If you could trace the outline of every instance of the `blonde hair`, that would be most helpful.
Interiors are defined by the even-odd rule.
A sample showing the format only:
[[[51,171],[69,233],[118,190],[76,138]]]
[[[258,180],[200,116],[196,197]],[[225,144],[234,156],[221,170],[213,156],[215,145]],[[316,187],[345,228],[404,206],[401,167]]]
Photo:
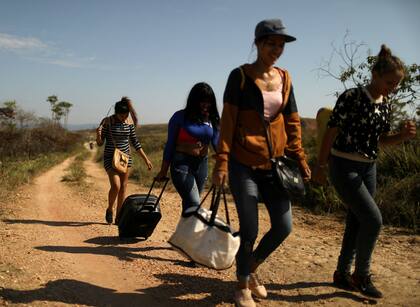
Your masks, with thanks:
[[[384,44],[382,44],[380,51],[377,56],[374,64],[372,68],[372,72],[376,72],[380,75],[396,72],[401,72],[402,75],[405,75],[405,68],[404,64],[397,56],[393,55],[390,49]]]

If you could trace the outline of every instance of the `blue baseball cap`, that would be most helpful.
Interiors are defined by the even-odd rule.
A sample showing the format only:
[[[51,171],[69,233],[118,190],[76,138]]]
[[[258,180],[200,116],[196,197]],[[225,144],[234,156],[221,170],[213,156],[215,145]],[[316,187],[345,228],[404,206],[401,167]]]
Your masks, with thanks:
[[[268,19],[262,21],[258,23],[255,29],[255,39],[257,40],[263,37],[271,35],[279,35],[284,37],[286,42],[291,42],[296,40],[296,38],[286,33],[285,27],[280,19]]]

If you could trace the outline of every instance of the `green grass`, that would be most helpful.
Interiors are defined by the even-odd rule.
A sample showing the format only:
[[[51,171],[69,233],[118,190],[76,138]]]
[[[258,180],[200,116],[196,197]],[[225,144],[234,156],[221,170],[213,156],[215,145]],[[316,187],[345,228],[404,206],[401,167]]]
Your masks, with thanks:
[[[77,151],[82,145],[83,135],[76,133],[68,132],[59,126],[50,124],[44,124],[31,129],[8,129],[0,130],[0,137],[7,146],[0,146],[0,195],[1,199],[7,199],[11,191],[23,184],[29,182],[38,174],[59,163]]]
[[[62,177],[62,181],[70,183],[79,185],[83,185],[85,184],[86,174],[83,164],[83,163],[87,158],[89,155],[89,153],[87,149],[83,147],[80,152],[75,158],[70,165],[66,170],[66,174]]]

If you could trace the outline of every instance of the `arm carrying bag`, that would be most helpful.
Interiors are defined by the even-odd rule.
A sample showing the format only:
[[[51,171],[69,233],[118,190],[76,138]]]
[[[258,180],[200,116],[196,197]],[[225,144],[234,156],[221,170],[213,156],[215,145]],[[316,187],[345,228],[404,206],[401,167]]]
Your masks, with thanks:
[[[183,213],[181,218],[174,233],[168,241],[173,247],[183,255],[197,263],[212,269],[221,270],[227,269],[232,266],[240,244],[239,232],[234,232],[230,225],[228,210],[225,194],[223,188],[219,188],[216,193],[216,186],[212,186],[204,198],[199,206],[188,209]],[[225,205],[226,222],[220,219],[217,214],[222,193]],[[212,199],[210,209],[203,208],[202,205],[211,191],[212,193]]]
[[[285,190],[291,199],[301,199],[305,194],[305,187],[300,171],[297,161],[287,156],[273,157],[273,152],[271,144],[269,139],[268,132],[267,124],[263,118],[261,118],[264,125],[265,137],[269,151],[270,158],[271,164],[271,169],[273,176],[277,183],[281,188]]]
[[[268,130],[267,132],[269,126],[262,115],[260,114],[260,118],[264,128],[266,142],[268,147],[271,164],[271,168],[272,174],[277,184],[281,189],[285,190],[291,199],[298,199],[302,198],[305,194],[305,188],[297,161],[289,157],[285,156],[277,157],[273,157],[273,152],[271,143],[269,139]],[[245,74],[242,67],[240,67],[241,79],[240,88],[241,92],[244,88],[245,82]],[[258,115],[260,113],[257,110]]]
[[[110,136],[114,146],[114,151],[112,163],[112,167],[118,172],[123,174],[127,173],[128,169],[129,159],[130,156],[119,149],[117,147],[114,139],[112,135],[111,126],[111,120],[109,117],[108,124],[108,125]]]

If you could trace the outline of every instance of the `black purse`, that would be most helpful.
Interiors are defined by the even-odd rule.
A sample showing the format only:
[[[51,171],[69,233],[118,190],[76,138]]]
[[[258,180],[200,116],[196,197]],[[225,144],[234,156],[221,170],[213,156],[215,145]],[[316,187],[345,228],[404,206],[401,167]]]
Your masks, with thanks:
[[[305,187],[300,171],[297,161],[287,156],[273,157],[273,153],[267,130],[267,126],[265,120],[261,118],[264,124],[265,136],[269,151],[270,158],[271,164],[271,169],[273,177],[279,187],[285,191],[286,191],[290,198],[295,200],[300,199],[305,195]]]

